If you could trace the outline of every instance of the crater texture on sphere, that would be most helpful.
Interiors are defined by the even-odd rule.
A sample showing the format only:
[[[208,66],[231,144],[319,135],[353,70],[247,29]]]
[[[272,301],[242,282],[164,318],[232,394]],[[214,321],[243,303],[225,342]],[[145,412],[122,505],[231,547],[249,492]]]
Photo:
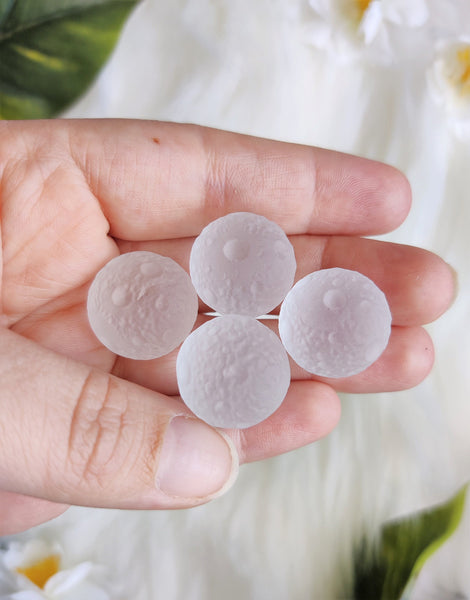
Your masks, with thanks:
[[[88,318],[92,329],[100,342],[113,352],[124,357],[143,360],[160,357],[170,352],[178,346],[191,331],[198,313],[198,301],[196,292],[187,273],[172,259],[151,252],[139,251],[121,255],[113,259],[98,272],[89,290],[87,306]]]
[[[177,356],[177,378],[181,397],[189,408],[200,418],[215,427],[234,428],[246,428],[261,422],[272,414],[281,404],[287,392],[290,382],[290,368],[287,354],[278,336],[254,318],[234,314],[215,318],[196,329],[184,342]]]
[[[269,312],[280,304],[293,284],[296,268],[294,250],[285,233],[277,224],[263,217],[252,213],[241,212],[227,215],[214,221],[204,228],[193,244],[190,259],[190,272],[192,281],[201,299],[214,310],[222,314],[238,314],[256,317]]]
[[[321,376],[335,378],[345,377],[361,372],[377,360],[387,346],[391,330],[391,313],[384,294],[372,281],[360,273],[338,268],[332,268],[309,274],[298,282],[289,293],[281,307],[279,322],[279,331],[283,344],[296,363],[308,372]]]

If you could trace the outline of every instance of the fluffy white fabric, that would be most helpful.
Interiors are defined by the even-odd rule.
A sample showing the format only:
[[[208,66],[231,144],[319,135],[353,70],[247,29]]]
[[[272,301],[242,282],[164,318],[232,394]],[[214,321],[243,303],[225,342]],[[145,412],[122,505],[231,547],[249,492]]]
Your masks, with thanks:
[[[345,2],[293,0],[148,0],[139,6],[127,24],[116,52],[90,92],[67,115],[89,117],[140,117],[192,122],[274,138],[328,147],[386,161],[404,170],[411,180],[415,201],[407,223],[386,238],[405,243],[421,245],[442,255],[459,273],[460,295],[450,312],[430,327],[438,352],[433,373],[420,387],[403,393],[344,397],[342,422],[326,440],[276,459],[243,467],[237,484],[227,496],[201,508],[178,512],[133,512],[75,509],[32,534],[61,543],[66,567],[90,560],[106,566],[112,579],[123,584],[123,595],[138,600],[157,599],[198,600],[254,598],[318,600],[348,597],[353,553],[365,532],[372,540],[384,520],[445,499],[470,477],[469,335],[470,273],[468,269],[470,210],[470,143],[447,94],[430,87],[441,42],[459,41],[470,22],[469,2],[374,0],[361,19],[344,11]],[[439,572],[447,583],[451,567],[462,572],[453,578],[458,592],[470,589],[460,560],[448,561],[433,567],[433,590],[439,585]],[[469,542],[463,537],[450,556],[469,555]],[[453,82],[441,77],[445,90]]]

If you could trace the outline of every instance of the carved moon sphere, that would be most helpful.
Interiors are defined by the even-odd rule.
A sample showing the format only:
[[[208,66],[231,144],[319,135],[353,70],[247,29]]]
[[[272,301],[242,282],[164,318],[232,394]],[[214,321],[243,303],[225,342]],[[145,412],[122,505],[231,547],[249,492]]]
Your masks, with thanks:
[[[190,333],[198,314],[198,298],[188,274],[172,259],[150,252],[138,251],[124,254],[112,259],[98,272],[88,292],[87,310],[89,322],[93,331],[102,344],[118,355],[133,359],[145,360],[160,357],[175,349]]]
[[[282,304],[279,319],[279,330],[281,339],[287,351],[297,364],[307,371],[320,376],[334,378],[348,377],[364,370],[377,360],[387,346],[391,330],[391,313],[384,294],[372,281],[360,273],[338,268],[332,268],[311,273],[296,283]]]
[[[193,331],[183,344],[178,354],[176,367],[178,384],[182,399],[195,415],[214,427],[233,428],[245,428],[255,425],[270,416],[281,404],[287,392],[290,382],[290,368],[288,356],[277,335],[254,318],[236,315],[228,315],[214,318]]]
[[[210,307],[221,314],[238,314],[256,317],[268,313],[280,304],[293,284],[296,267],[294,250],[285,233],[277,224],[259,215],[243,212],[229,214],[214,221],[204,228],[193,244],[190,259],[190,275],[199,297]]]

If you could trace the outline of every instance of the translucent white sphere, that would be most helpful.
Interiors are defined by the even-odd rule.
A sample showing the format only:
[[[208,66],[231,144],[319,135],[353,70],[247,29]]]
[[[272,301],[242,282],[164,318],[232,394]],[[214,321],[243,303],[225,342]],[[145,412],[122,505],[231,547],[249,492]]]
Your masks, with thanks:
[[[279,330],[281,339],[288,352],[297,364],[307,371],[316,375],[333,378],[345,377],[361,372],[377,360],[387,346],[391,330],[391,313],[384,294],[372,281],[360,273],[338,268],[316,271],[301,279],[291,290],[282,304],[279,319]]]
[[[264,420],[280,406],[287,392],[290,382],[290,367],[287,354],[278,336],[258,321],[250,317],[234,315],[229,315],[215,318],[196,329],[184,342],[178,354],[176,368],[180,394],[187,406],[200,418],[215,427],[232,428],[247,428]]]
[[[210,307],[221,314],[241,314],[255,317],[269,312],[280,304],[293,284],[296,267],[294,250],[285,233],[279,226],[266,218],[252,213],[241,212],[227,215],[216,220],[207,225],[194,242],[190,258],[190,275],[199,297]]]
[[[151,252],[139,251],[121,255],[113,259],[98,272],[89,290],[87,308],[90,325],[100,342],[113,352],[124,357],[143,360],[152,359],[165,355],[177,347],[191,331],[198,313],[198,298],[190,279],[184,269],[171,259]]]

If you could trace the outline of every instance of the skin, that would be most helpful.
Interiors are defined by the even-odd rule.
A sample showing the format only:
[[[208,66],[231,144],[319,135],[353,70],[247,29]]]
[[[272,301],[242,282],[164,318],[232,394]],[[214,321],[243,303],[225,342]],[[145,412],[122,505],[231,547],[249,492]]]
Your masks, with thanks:
[[[97,342],[86,320],[86,293],[95,273],[109,260],[123,251],[150,250],[172,257],[187,270],[192,241],[208,222],[231,211],[252,211],[281,224],[293,243],[298,264],[296,280],[313,270],[336,266],[357,270],[371,278],[386,293],[393,316],[393,331],[388,348],[377,362],[361,374],[346,379],[328,380],[313,377],[292,363],[292,383],[282,407],[266,421],[247,430],[226,432],[235,443],[241,463],[260,460],[309,444],[328,434],[338,422],[341,407],[336,391],[361,393],[400,390],[414,386],[424,379],[433,365],[433,345],[422,325],[439,317],[451,304],[454,293],[453,273],[442,259],[422,249],[361,238],[393,230],[406,218],[411,202],[410,186],[402,173],[381,163],[315,148],[258,139],[194,126],[140,121],[60,121],[0,122],[0,179],[2,271],[0,349],[1,388],[0,393],[0,535],[20,531],[58,515],[70,504],[125,508],[184,508],[205,502],[209,498],[187,499],[167,498],[156,492],[154,481],[162,437],[172,414],[190,414],[178,396],[175,371],[176,351],[155,361],[133,361],[115,356]],[[197,325],[209,318],[201,304]],[[277,331],[275,319],[266,323]]]

